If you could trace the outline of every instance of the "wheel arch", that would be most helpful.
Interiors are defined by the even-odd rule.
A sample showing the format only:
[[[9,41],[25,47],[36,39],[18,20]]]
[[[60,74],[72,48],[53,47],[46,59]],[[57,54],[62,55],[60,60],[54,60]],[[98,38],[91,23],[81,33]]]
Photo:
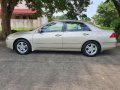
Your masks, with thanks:
[[[28,42],[30,41],[24,38],[18,38],[14,41],[13,46],[13,50],[15,50],[15,43],[19,40],[23,40],[27,41],[30,45],[32,51],[32,47],[30,42]]]
[[[84,45],[88,42],[96,42],[100,47],[100,53],[102,51],[102,47],[99,41],[95,40],[89,40],[85,42],[84,42],[82,46],[81,51],[82,51]]]

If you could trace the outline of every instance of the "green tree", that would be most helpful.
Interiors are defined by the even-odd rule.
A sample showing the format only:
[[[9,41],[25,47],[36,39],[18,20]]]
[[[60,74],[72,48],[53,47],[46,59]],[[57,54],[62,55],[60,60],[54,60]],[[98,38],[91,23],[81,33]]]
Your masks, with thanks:
[[[116,33],[118,41],[120,41],[120,18],[118,18],[114,20],[111,25],[114,29],[114,30]]]
[[[55,17],[56,20],[67,20],[68,18],[65,14],[64,15],[58,16]]]
[[[115,33],[116,31],[118,41],[120,41],[120,4],[120,0],[106,0],[107,4],[108,3],[112,1],[113,2],[116,9],[118,13],[119,17],[119,18],[115,19],[112,24],[113,28],[114,26]]]
[[[84,14],[81,16],[81,20],[85,21],[86,22],[91,22],[91,18],[87,17],[88,16]]]
[[[118,19],[118,14],[116,9],[113,3],[111,2],[107,2],[109,3],[101,3],[97,10],[97,14],[91,18],[95,19],[94,20],[96,24],[107,27],[110,27],[113,20],[114,21],[117,17]]]
[[[66,16],[70,19],[73,19],[78,20],[77,16],[78,17],[79,17],[83,16],[82,12],[87,10],[86,6],[87,7],[90,3],[90,0],[71,0],[70,3],[69,1],[67,5],[68,7]]]
[[[54,14],[53,13],[57,12],[64,11],[64,10],[68,12],[68,16],[74,18],[76,18],[78,14],[79,16],[81,12],[85,10],[85,9],[89,4],[90,0],[24,0],[26,1],[26,5],[30,8],[37,11],[37,15],[39,16],[46,15],[49,17],[52,17],[50,16]],[[16,5],[20,2],[22,2],[22,0],[0,0],[2,11],[2,21],[1,26],[2,24],[2,30],[1,37],[5,38],[5,37],[11,33],[11,29],[10,22],[13,11]]]
[[[117,11],[119,15],[120,18],[120,0],[110,0],[106,0],[106,2],[111,2],[112,1],[114,4]]]

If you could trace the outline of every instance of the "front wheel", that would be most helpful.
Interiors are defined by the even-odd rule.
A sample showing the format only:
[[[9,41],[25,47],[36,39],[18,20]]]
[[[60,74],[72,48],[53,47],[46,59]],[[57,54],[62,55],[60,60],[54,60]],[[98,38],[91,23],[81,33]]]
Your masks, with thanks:
[[[82,53],[87,56],[91,57],[95,56],[99,53],[101,48],[99,44],[97,42],[93,41],[88,41],[90,42],[86,42],[83,46],[82,49]]]
[[[16,41],[15,46],[15,51],[19,54],[23,55],[27,54],[31,52],[31,46],[29,42],[25,40],[19,39],[21,40]]]

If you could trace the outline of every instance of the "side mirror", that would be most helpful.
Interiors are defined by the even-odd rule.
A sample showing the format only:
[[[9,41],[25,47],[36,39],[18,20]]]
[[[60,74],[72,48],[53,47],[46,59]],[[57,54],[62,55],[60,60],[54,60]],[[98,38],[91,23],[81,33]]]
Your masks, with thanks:
[[[41,29],[38,29],[38,33],[42,32],[41,31]]]
[[[38,33],[43,33],[42,29],[38,29]]]

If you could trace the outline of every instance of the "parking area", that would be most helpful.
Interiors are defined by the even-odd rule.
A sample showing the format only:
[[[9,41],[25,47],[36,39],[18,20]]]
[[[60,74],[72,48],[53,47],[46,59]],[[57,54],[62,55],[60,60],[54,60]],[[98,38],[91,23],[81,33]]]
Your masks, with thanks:
[[[4,43],[0,43],[0,90],[120,90],[120,48],[117,48],[112,50],[106,51],[96,57],[87,57],[83,56],[80,52],[55,52],[49,51],[51,52],[43,51],[38,51],[31,53],[32,54],[22,56],[17,54],[13,51],[6,48]]]

